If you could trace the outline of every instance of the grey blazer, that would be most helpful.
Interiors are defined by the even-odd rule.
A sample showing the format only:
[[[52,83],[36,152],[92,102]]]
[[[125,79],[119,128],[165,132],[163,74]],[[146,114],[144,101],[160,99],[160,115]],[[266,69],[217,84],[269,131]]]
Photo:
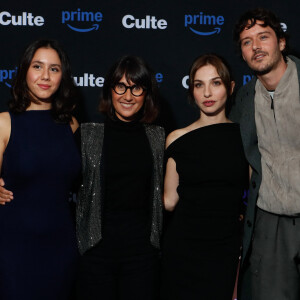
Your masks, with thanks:
[[[105,125],[102,123],[86,123],[81,125],[81,140],[82,162],[82,184],[78,194],[76,215],[77,235],[80,254],[82,254],[95,245],[102,239],[102,218],[101,209],[102,195],[101,178],[102,174],[101,169],[101,159],[103,147]],[[149,141],[153,157],[153,171],[152,180],[153,184],[152,189],[152,217],[150,241],[154,247],[159,248],[159,241],[162,228],[162,198],[161,200],[163,181],[163,160],[165,140],[165,136],[164,129],[158,126],[145,124],[145,131]]]

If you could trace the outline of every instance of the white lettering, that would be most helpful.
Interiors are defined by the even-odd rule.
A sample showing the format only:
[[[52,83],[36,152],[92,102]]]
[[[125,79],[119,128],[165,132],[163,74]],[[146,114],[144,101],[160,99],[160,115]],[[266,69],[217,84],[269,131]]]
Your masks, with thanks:
[[[158,20],[157,24],[158,28],[162,29],[166,29],[167,27],[167,21],[163,19],[159,19],[161,20]]]
[[[41,16],[34,17],[31,13],[24,12],[23,11],[21,15],[12,15],[8,12],[6,11],[2,11],[4,12],[0,12],[0,25],[9,26],[7,25],[20,26],[43,26],[45,21],[43,17]]]
[[[30,26],[34,26],[33,18],[34,20],[34,18],[30,12],[28,15],[28,25]]]
[[[287,30],[287,25],[284,23],[280,23],[282,29],[285,33]]]
[[[134,16],[130,15],[125,15],[122,19],[122,25],[126,28],[130,29],[136,27],[134,28],[141,29],[166,29],[167,27],[167,21],[163,19],[158,20],[155,16],[145,15],[147,16],[143,19],[136,19]]]
[[[94,80],[95,78],[93,74],[90,74],[89,79],[89,86],[94,87],[95,87]]]
[[[74,76],[73,78],[76,85],[82,87],[95,87],[95,86],[99,87],[103,87],[104,82],[104,78],[102,77],[95,77],[94,74],[84,73],[83,76],[79,77]]]
[[[188,78],[189,80],[189,76],[187,75],[183,77],[182,82],[182,86],[187,89],[189,88],[188,83],[187,85]]]
[[[11,20],[11,24],[15,26],[22,25],[22,17],[20,16],[12,16]]]
[[[96,86],[101,87],[103,87],[104,82],[104,78],[103,77],[99,77],[97,78],[96,78],[95,82]]]
[[[135,20],[133,16],[131,15],[127,15],[123,17],[122,22],[123,26],[126,28],[132,28],[134,27],[134,23],[127,23],[127,19],[134,21]]]
[[[28,20],[26,20],[27,14],[26,12],[23,12],[22,17],[22,25],[25,26],[27,25],[26,21]]]
[[[135,23],[135,27],[138,29],[142,29],[145,28],[145,19],[140,19],[142,20],[136,19]]]
[[[43,26],[44,24],[44,18],[42,16],[38,16],[34,18],[34,22],[36,26]]]
[[[10,13],[9,13],[5,11],[3,12],[1,12],[0,15],[0,24],[5,26],[10,24],[11,21],[10,21],[9,17],[11,17]],[[3,18],[5,15],[7,18],[7,19],[5,22]]]
[[[84,73],[84,86],[88,86],[88,73]]]

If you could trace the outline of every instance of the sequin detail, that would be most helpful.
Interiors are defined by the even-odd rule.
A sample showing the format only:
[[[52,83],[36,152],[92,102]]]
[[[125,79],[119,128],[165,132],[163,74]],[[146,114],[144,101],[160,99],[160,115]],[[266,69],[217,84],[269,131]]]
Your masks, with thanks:
[[[82,254],[95,245],[102,239],[102,222],[101,203],[102,199],[101,180],[101,160],[104,137],[104,123],[86,123],[81,125],[82,170],[83,174],[83,181],[79,191],[77,202],[77,212],[76,216],[78,244],[80,253]],[[153,246],[159,249],[160,243],[160,237],[162,230],[162,198],[161,200],[163,181],[163,160],[165,140],[165,136],[164,129],[158,126],[145,124],[145,130],[152,152],[154,165],[152,195],[152,216],[150,241]]]

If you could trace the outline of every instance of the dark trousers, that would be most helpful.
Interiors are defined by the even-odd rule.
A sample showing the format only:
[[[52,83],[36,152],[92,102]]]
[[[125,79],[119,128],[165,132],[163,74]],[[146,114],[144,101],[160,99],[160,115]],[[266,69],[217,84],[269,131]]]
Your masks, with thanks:
[[[77,287],[77,300],[130,300],[134,299],[149,300],[158,300],[159,268],[158,253],[155,251],[137,255],[104,255],[98,250],[96,245],[95,249],[92,249],[82,256],[80,265],[79,276]]]
[[[252,299],[257,300],[267,299],[278,300],[300,300],[300,217],[294,217],[284,216],[268,213],[258,208],[255,226],[252,251],[250,258],[250,262]]]

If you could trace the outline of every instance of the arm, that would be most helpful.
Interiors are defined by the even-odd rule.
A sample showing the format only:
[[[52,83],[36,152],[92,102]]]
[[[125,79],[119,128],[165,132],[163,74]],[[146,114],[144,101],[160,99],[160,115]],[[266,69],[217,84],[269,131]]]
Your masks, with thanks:
[[[173,158],[169,158],[167,164],[166,168],[166,172],[164,184],[164,203],[165,209],[169,211],[173,211],[179,199],[178,193],[177,192],[177,188],[179,184],[179,176],[176,170],[176,164]]]
[[[164,183],[164,192],[163,196],[165,209],[169,211],[173,211],[179,199],[178,193],[177,192],[177,188],[179,184],[179,176],[176,169],[176,163],[174,159],[173,158],[169,158],[166,165],[166,171]],[[166,149],[177,137],[176,131],[174,132],[173,132],[167,137],[166,142]]]
[[[72,117],[72,121],[70,123],[71,128],[73,133],[75,133],[76,129],[77,130],[79,126],[79,124],[75,117]]]
[[[10,135],[11,129],[11,122],[9,113],[5,112],[4,113],[0,113],[0,161],[0,172],[2,167],[3,155],[8,143]],[[10,202],[13,198],[13,194],[12,192],[5,189],[4,186],[5,185],[4,181],[1,177],[0,180],[0,205],[4,205],[8,202]]]
[[[240,88],[237,93],[234,99],[233,104],[230,111],[229,118],[232,121],[236,123],[238,123],[240,122],[241,112],[241,102],[243,90],[243,88]]]
[[[238,264],[236,278],[234,289],[233,292],[232,300],[237,300],[237,296],[238,284],[239,273],[240,267],[240,259]]]

